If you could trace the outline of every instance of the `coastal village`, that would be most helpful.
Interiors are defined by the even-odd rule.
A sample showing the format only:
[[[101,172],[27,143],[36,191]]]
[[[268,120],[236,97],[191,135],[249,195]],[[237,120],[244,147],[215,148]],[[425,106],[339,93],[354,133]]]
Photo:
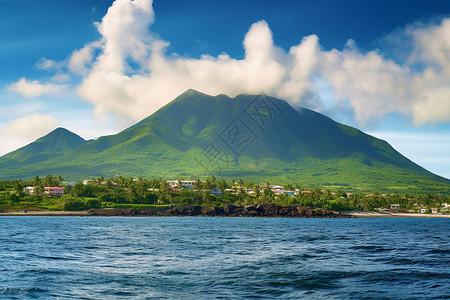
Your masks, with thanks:
[[[35,196],[39,195],[47,197],[64,198],[70,196],[96,196],[94,195],[74,194],[74,186],[80,189],[80,185],[97,189],[96,186],[105,190],[121,191],[132,193],[133,185],[143,185],[148,193],[153,193],[158,197],[152,204],[173,204],[169,201],[163,201],[161,195],[169,193],[174,195],[186,192],[201,195],[211,195],[218,199],[229,197],[235,197],[235,199],[242,199],[246,197],[250,199],[259,199],[263,195],[267,196],[266,204],[271,202],[282,205],[299,204],[307,204],[311,207],[317,206],[316,202],[311,201],[295,202],[299,199],[313,199],[318,196],[319,202],[324,202],[324,197],[329,201],[345,201],[349,202],[357,196],[353,193],[338,191],[331,191],[324,189],[303,190],[290,184],[286,185],[274,185],[267,183],[261,185],[246,183],[241,180],[232,181],[228,184],[224,181],[219,181],[214,177],[204,180],[160,180],[156,183],[151,184],[142,178],[126,178],[120,177],[116,180],[103,178],[93,179],[86,179],[81,182],[66,182],[54,180],[57,185],[53,186],[43,186],[39,180],[38,184],[23,186],[22,191],[25,195]],[[409,213],[432,214],[450,214],[450,204],[446,202],[429,204],[418,201],[409,206],[398,203],[387,203],[390,201],[383,201],[387,204],[371,208],[371,211],[383,213]],[[399,195],[391,194],[370,193],[372,194],[356,195],[361,199],[367,200],[397,197]],[[30,183],[36,183],[35,179]]]

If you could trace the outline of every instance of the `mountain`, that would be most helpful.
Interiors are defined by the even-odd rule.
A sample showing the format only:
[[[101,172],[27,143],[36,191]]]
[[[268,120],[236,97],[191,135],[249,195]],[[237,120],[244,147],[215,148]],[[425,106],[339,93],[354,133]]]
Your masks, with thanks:
[[[5,155],[0,158],[0,175],[2,178],[4,173],[8,174],[5,179],[23,177],[23,169],[49,160],[63,155],[68,152],[82,145],[87,142],[83,138],[63,128],[57,128],[48,134],[25,146]]]
[[[115,135],[105,136],[89,142],[79,140],[70,147],[64,147],[51,137],[52,133],[25,147],[0,158],[0,179],[53,174],[76,180],[99,176],[111,177],[117,175],[136,177],[176,179],[204,177],[211,175],[221,178],[241,178],[257,182],[298,183],[302,187],[324,186],[332,188],[351,188],[363,190],[410,191],[433,191],[449,193],[450,181],[429,172],[401,155],[386,142],[366,134],[354,128],[340,124],[321,114],[304,108],[296,110],[285,101],[263,95],[241,95],[231,98],[225,95],[212,96],[189,90],[155,113],[129,128]],[[31,146],[42,139],[44,147]]]

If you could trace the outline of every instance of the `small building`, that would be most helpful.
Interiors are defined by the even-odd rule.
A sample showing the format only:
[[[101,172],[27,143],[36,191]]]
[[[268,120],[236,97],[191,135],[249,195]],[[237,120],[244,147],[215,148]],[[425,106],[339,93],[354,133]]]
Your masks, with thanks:
[[[166,183],[172,188],[178,187],[179,183],[179,181],[177,180],[167,180]]]
[[[270,189],[276,193],[279,192],[283,193],[284,191],[284,187],[279,185],[272,185],[271,184]]]
[[[248,194],[252,195],[256,193],[253,189],[251,189],[245,188],[244,191],[247,195]]]
[[[175,188],[185,188],[189,190],[191,190],[195,185],[196,187],[197,181],[195,180],[180,180],[182,181],[174,180],[167,180],[169,181],[165,181],[169,184],[170,187]],[[182,186],[179,186],[180,185]]]
[[[196,186],[197,182],[196,180],[184,180],[182,181],[181,182],[181,186],[187,188],[189,190],[194,187]]]
[[[23,187],[23,192],[27,193],[31,195],[33,195],[35,191],[33,186],[28,186],[24,188]]]
[[[391,209],[394,210],[398,210],[400,207],[400,205],[398,204],[391,204]]]
[[[63,196],[63,188],[59,187],[44,187],[44,194],[46,194],[52,196],[60,197]]]
[[[432,214],[437,214],[438,212],[437,208],[432,208],[431,210]]]
[[[286,190],[285,189],[284,194],[287,194],[289,196],[293,196],[297,193],[294,191]]]
[[[426,212],[426,209],[422,208],[420,209],[420,213],[422,213],[422,214]]]
[[[210,191],[211,193],[212,194],[217,196],[221,196],[222,192],[221,189],[213,188],[212,187]]]
[[[234,189],[224,189],[226,190],[223,192],[227,192],[231,194],[239,194],[239,191],[238,191]]]
[[[91,184],[95,181],[93,180],[83,180],[83,183],[84,185]]]

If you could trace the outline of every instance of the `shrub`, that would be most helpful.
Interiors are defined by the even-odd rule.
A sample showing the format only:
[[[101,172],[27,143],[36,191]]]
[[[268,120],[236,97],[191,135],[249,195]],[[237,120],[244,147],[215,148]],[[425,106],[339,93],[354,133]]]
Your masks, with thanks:
[[[100,208],[102,205],[102,201],[99,199],[87,199],[85,202],[85,207],[86,209],[93,208]]]
[[[64,206],[64,210],[72,211],[76,211],[86,209],[86,203],[82,199],[73,197],[69,197],[65,199]]]

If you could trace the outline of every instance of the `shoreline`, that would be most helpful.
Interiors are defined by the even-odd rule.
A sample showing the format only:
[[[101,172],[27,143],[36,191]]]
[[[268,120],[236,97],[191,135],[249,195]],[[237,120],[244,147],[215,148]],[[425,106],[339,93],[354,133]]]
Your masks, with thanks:
[[[409,213],[387,213],[373,212],[359,211],[355,211],[353,212],[345,212],[346,214],[351,215],[358,218],[450,218],[450,215],[438,214],[431,214]]]
[[[79,211],[19,211],[0,212],[0,217],[3,216],[44,216],[59,217],[63,216],[82,217],[105,217],[112,216],[135,217],[175,217],[192,216],[203,217],[207,216],[214,217],[278,217],[317,218],[450,218],[450,215],[436,214],[402,213],[386,213],[358,211],[346,211],[338,212],[322,210],[313,211],[308,209],[303,208],[294,213],[291,211],[288,215],[285,211],[280,211],[280,207],[274,207],[275,210],[257,213],[258,206],[252,205],[244,208],[234,207],[236,210],[216,212],[214,207],[205,207],[201,208],[194,206],[178,206],[165,211],[149,210],[123,209],[94,209]]]

